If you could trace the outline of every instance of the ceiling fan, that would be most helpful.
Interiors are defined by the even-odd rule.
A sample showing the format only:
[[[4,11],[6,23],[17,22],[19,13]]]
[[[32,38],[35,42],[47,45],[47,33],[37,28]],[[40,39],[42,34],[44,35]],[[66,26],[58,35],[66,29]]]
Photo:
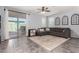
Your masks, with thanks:
[[[50,12],[51,11],[47,8],[49,7],[44,7],[44,6],[41,8],[36,10],[39,10],[41,14],[42,13]]]

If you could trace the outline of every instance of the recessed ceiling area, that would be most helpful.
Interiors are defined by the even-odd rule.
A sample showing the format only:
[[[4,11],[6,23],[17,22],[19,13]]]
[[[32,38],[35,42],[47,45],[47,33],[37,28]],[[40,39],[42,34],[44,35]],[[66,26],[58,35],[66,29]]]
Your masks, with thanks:
[[[43,15],[45,16],[49,16],[55,14],[61,13],[74,10],[77,8],[79,8],[78,6],[47,6],[50,11],[51,12],[48,12],[44,14]],[[18,11],[28,13],[28,12],[40,14],[41,16],[42,14],[39,13],[41,12],[37,9],[39,9],[43,6],[7,6],[4,8],[8,8],[10,10]]]

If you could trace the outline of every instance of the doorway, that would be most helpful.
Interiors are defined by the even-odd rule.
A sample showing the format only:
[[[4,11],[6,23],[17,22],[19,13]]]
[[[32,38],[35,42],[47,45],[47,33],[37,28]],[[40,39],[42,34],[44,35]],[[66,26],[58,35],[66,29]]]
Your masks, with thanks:
[[[26,19],[15,17],[9,17],[8,21],[9,27],[9,36],[10,38],[17,37],[21,36],[26,35]]]

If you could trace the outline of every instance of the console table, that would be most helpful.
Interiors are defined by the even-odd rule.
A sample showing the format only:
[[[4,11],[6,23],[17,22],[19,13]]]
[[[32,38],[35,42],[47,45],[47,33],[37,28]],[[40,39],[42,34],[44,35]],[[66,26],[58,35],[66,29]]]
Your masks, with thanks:
[[[36,36],[36,29],[28,29],[28,37],[35,36]],[[34,35],[31,35],[32,34]]]

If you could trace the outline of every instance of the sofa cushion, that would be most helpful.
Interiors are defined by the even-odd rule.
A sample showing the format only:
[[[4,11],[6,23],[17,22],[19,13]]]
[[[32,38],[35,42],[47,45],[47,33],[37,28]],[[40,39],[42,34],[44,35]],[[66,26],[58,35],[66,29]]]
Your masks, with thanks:
[[[40,32],[44,32],[44,29],[39,29]]]
[[[46,28],[46,31],[50,31],[50,28]]]

